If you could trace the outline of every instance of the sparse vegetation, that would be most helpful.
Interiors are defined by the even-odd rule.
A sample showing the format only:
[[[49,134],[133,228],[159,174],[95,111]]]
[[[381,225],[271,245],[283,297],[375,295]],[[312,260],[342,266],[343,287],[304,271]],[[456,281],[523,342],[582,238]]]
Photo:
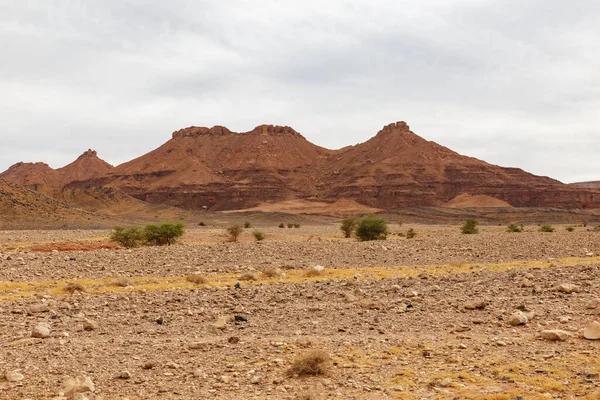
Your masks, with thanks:
[[[301,225],[297,223],[294,223],[293,227],[294,225],[294,229],[295,227],[297,229],[301,227]]]
[[[143,229],[135,227],[123,228],[125,227],[116,226],[110,236],[110,240],[117,243],[126,248],[133,248],[141,246],[144,242],[145,238]]]
[[[412,239],[417,236],[417,232],[412,228],[409,228],[406,234],[406,238],[408,239]]]
[[[340,228],[343,233],[345,238],[351,238],[358,223],[358,218],[354,217],[346,217],[342,222],[341,228]]]
[[[539,227],[539,232],[543,232],[550,233],[555,231],[554,227],[553,227],[550,225],[544,224]]]
[[[200,274],[190,274],[186,276],[186,281],[187,281],[194,284],[199,285],[208,283],[208,279],[204,276]]]
[[[66,292],[72,294],[76,292],[85,292],[85,288],[82,284],[75,282],[68,282],[63,289]]]
[[[288,223],[287,226],[288,229],[290,229],[294,227],[294,224],[292,223]]]
[[[203,222],[199,222],[198,225],[202,227],[205,227],[207,225]]]
[[[257,281],[258,279],[255,273],[247,272],[240,275],[238,279],[241,281]]]
[[[239,225],[235,224],[237,225],[233,225],[228,228],[227,227],[227,232],[229,235],[229,241],[232,242],[237,242],[239,238],[239,237],[243,231],[243,228]]]
[[[321,266],[310,266],[306,271],[306,276],[309,277],[315,277],[320,276],[323,274],[324,268]]]
[[[387,222],[385,220],[374,215],[370,215],[363,218],[358,222],[355,233],[357,237],[360,241],[385,240],[389,234],[387,226]]]
[[[293,377],[321,376],[326,374],[328,370],[330,360],[330,356],[325,352],[321,350],[314,350],[296,359],[287,371],[287,375]]]
[[[285,228],[285,224],[284,223],[280,223],[278,227],[281,228]]]
[[[280,269],[278,268],[270,267],[263,270],[262,273],[266,278],[278,278],[282,276],[282,273]]]
[[[479,233],[479,231],[477,227],[479,223],[476,219],[467,219],[461,228],[461,232],[464,234],[475,234]]]
[[[569,232],[571,232],[575,231],[575,228],[571,226],[570,226],[565,229]]]
[[[507,230],[507,232],[515,233],[519,233],[523,232],[524,228],[523,225],[520,225],[520,226],[513,223],[513,224],[508,225]]]
[[[247,229],[248,229],[252,228],[252,224],[250,222],[246,221],[244,224],[244,228]]]
[[[170,245],[174,244],[184,233],[184,223],[162,223],[158,225],[150,224],[144,228],[144,236],[146,244],[159,246]]]
[[[121,287],[127,287],[132,286],[132,280],[126,277],[119,277],[118,279],[117,277],[113,283],[114,286]]]
[[[256,230],[253,233],[253,235],[256,241],[263,241],[265,239],[265,235],[262,231]]]

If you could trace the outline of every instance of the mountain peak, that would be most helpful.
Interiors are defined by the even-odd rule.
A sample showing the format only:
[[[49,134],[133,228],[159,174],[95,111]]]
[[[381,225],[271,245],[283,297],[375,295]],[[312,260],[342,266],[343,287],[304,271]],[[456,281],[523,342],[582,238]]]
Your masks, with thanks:
[[[282,135],[301,136],[299,133],[289,126],[283,126],[268,124],[263,124],[256,127],[251,131],[242,133],[234,132],[223,126],[213,126],[213,128],[192,126],[173,132],[172,136],[174,139],[199,137],[200,136],[217,136],[233,134],[250,134],[273,135]]]

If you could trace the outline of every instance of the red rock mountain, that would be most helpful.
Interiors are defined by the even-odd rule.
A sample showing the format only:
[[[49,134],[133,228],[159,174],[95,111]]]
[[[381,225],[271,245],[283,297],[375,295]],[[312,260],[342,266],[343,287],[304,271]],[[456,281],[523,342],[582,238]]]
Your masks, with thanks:
[[[0,177],[8,181],[27,187],[39,189],[59,189],[69,183],[76,181],[83,181],[104,175],[113,169],[114,167],[98,157],[96,151],[88,150],[81,155],[73,162],[61,168],[55,170],[45,163],[40,162],[32,163],[19,162],[0,174]]]
[[[581,182],[573,183],[570,185],[583,188],[585,188],[600,189],[600,181],[591,181],[587,182]]]
[[[575,208],[600,207],[600,191],[566,185],[550,178],[536,176],[515,168],[502,168],[458,153],[415,135],[404,121],[388,125],[367,142],[337,150],[325,149],[312,144],[290,127],[262,125],[247,133],[236,133],[220,126],[209,128],[191,127],[174,132],[171,140],[153,151],[115,168],[105,165],[103,171],[86,176],[89,172],[76,175],[70,165],[59,170],[72,170],[68,174],[64,173],[55,181],[68,188],[108,186],[119,189],[136,198],[155,204],[165,204],[194,209],[208,208],[212,210],[245,209],[262,203],[298,199],[315,199],[333,202],[345,198],[373,207],[391,210],[406,206],[440,206],[469,194],[471,199],[484,198],[491,204],[507,204],[518,207],[542,207]],[[35,180],[53,182],[54,177],[44,165],[29,164],[30,174],[22,173],[18,163],[0,176],[24,185]],[[86,170],[99,169],[94,160]]]

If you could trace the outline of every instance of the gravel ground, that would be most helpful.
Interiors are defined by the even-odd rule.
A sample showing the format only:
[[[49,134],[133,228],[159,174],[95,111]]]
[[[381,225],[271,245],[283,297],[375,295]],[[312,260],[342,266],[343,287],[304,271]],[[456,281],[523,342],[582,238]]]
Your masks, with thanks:
[[[582,339],[582,330],[600,317],[600,234],[580,228],[571,233],[559,226],[556,233],[538,233],[533,226],[522,234],[508,234],[500,227],[483,227],[479,235],[461,235],[455,226],[414,226],[418,238],[410,240],[393,235],[388,241],[362,243],[341,238],[335,226],[308,226],[296,229],[263,228],[268,240],[259,244],[250,241],[250,234],[240,243],[224,243],[223,229],[208,228],[189,231],[181,245],[161,248],[40,253],[26,250],[34,244],[70,241],[103,241],[108,231],[0,231],[0,316],[0,377],[15,372],[23,378],[14,382],[0,378],[0,399],[51,399],[57,397],[66,378],[83,375],[95,382],[95,399],[435,399],[598,398],[600,388],[599,342]],[[286,373],[296,358],[313,350],[324,350],[330,358],[324,376],[292,377]],[[209,284],[182,286],[183,276],[197,272],[206,276]],[[565,341],[542,340],[542,331],[560,329],[569,335]],[[80,280],[87,292],[65,293],[63,287],[69,280]],[[259,280],[234,287],[237,275],[253,271]],[[529,316],[525,325],[511,326],[509,321],[518,308]],[[47,338],[32,338],[32,330],[42,322],[51,329]],[[286,275],[268,280],[256,272],[277,267]],[[305,275],[306,268],[322,265],[326,271],[311,278]],[[392,231],[404,233],[409,226],[395,226]],[[121,279],[122,285],[108,283]]]

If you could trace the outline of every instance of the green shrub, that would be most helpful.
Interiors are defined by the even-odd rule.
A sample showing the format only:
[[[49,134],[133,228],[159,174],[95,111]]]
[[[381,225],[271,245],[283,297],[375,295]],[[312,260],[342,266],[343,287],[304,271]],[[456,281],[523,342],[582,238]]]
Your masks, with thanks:
[[[152,245],[161,246],[174,244],[184,233],[184,223],[162,223],[158,225],[150,224],[144,228],[144,237],[147,245]]]
[[[342,224],[340,228],[343,233],[345,238],[351,238],[358,223],[358,219],[355,217],[346,217],[342,222]]]
[[[262,232],[258,230],[255,230],[253,233],[253,235],[256,241],[260,241],[264,240],[265,236],[266,235]]]
[[[417,236],[417,235],[416,231],[412,228],[409,228],[406,234],[406,238],[409,239],[411,239]]]
[[[523,232],[524,227],[521,225],[519,226],[515,224],[510,224],[507,228],[507,232],[518,233]]]
[[[239,237],[243,231],[243,228],[239,225],[236,224],[227,228],[227,231],[229,235],[229,240],[232,242],[237,242]]]
[[[476,226],[480,223],[475,219],[467,219],[461,228],[461,232],[464,234],[477,234],[479,231]]]
[[[571,232],[575,231],[575,228],[571,226],[570,226],[565,229],[569,232]]]
[[[541,225],[539,229],[539,232],[545,232],[549,233],[554,232],[555,229],[550,225],[544,224],[546,225]]]
[[[374,215],[370,215],[361,219],[358,223],[355,234],[360,241],[382,240],[386,239],[389,232],[387,226],[387,222],[383,219],[379,218]]]
[[[124,247],[129,248],[133,248],[141,246],[144,242],[144,232],[141,228],[133,227],[127,228],[116,226],[110,236],[110,240],[120,244]]]
[[[290,229],[294,227],[294,224],[292,223],[288,223],[287,225],[287,229],[288,228]]]
[[[278,227],[281,228],[285,228],[285,224],[284,223],[280,223]]]
[[[301,225],[297,223],[295,223],[294,222],[293,227],[297,229],[301,227]]]
[[[248,229],[252,228],[252,224],[251,223],[247,221],[247,222],[244,223],[244,228]]]

